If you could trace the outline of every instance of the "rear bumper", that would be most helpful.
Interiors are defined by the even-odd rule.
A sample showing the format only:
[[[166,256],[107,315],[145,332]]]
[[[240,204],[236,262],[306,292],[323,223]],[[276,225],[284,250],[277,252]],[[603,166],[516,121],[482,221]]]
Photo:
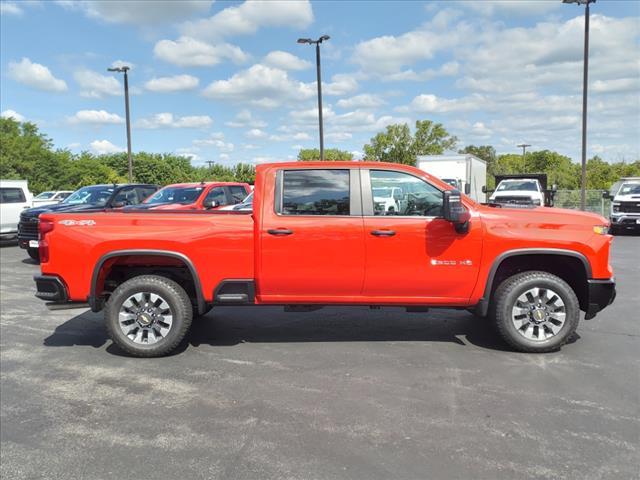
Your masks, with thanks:
[[[600,311],[612,304],[616,297],[615,278],[601,280],[599,279],[588,279],[588,307],[585,315],[585,319],[592,319]]]
[[[45,275],[40,276],[34,276],[34,280],[36,283],[36,291],[35,295],[36,297],[49,302],[64,303],[68,302],[68,295],[67,290],[61,279],[55,276]]]

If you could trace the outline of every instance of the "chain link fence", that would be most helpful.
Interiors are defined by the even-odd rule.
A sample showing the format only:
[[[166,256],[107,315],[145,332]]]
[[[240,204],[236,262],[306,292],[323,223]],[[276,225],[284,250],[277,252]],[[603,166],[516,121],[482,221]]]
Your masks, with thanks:
[[[587,211],[599,214],[605,217],[609,217],[610,206],[611,200],[603,198],[602,195],[605,190],[586,190],[586,211]],[[555,195],[554,200],[554,207],[580,210],[580,190],[558,190]]]

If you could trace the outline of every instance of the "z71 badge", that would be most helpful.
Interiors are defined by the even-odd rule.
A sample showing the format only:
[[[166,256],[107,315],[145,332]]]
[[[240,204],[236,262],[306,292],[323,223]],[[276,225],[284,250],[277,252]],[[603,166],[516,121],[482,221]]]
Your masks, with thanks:
[[[59,220],[57,223],[62,225],[69,226],[92,226],[96,224],[97,223],[93,220],[76,220],[67,219],[63,220]]]

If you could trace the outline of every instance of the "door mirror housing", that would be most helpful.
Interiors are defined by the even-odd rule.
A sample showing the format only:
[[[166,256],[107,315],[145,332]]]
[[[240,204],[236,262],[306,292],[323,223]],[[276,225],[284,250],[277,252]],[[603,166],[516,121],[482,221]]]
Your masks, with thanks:
[[[468,211],[461,202],[461,193],[457,190],[447,190],[443,192],[443,213],[444,219],[454,224],[455,228],[458,233],[466,233],[468,230],[470,215]]]
[[[611,192],[605,191],[602,194],[602,198],[605,199],[611,199],[612,197],[610,193]]]
[[[465,183],[464,186],[464,192],[467,196],[468,195],[471,193],[471,185],[469,183]]]
[[[211,209],[220,206],[220,203],[217,201],[210,199],[205,199],[203,203],[203,207],[206,209]]]
[[[487,189],[486,185],[483,185],[481,189],[483,194],[484,192],[485,194],[487,193]]]

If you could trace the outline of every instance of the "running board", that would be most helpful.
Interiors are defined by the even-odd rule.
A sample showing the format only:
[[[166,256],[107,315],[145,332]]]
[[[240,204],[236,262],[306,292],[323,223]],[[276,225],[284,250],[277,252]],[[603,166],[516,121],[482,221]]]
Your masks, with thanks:
[[[70,302],[60,303],[52,302],[48,302],[44,304],[48,309],[53,311],[58,310],[78,309],[83,308],[88,308],[91,306],[87,303],[83,302]]]
[[[247,303],[248,299],[248,294],[219,294],[216,298],[217,301],[223,303]]]

